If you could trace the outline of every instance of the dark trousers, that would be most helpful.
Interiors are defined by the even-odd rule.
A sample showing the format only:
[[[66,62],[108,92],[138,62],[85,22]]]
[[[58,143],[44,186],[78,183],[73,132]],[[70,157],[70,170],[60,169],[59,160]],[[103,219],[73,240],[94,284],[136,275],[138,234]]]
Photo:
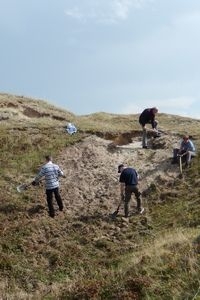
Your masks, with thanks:
[[[172,163],[174,163],[174,164],[179,162],[178,158],[178,154],[182,155],[184,156],[182,157],[182,161],[183,163],[186,162],[186,157],[187,159],[186,155],[183,155],[185,153],[185,151],[180,151],[179,148],[174,148],[173,151],[173,158]]]
[[[142,146],[146,147],[147,145],[147,129],[144,129],[144,127],[146,124],[139,123],[141,124],[139,125],[141,125],[143,129],[142,138]],[[153,123],[155,125],[153,125],[156,130],[157,128],[158,123],[155,119]],[[150,124],[151,124],[151,122],[147,123]]]
[[[53,188],[55,189],[46,190],[47,204],[48,204],[49,214],[52,218],[53,217],[55,216],[55,212],[53,204],[53,194],[54,194],[56,201],[58,205],[60,211],[64,210],[63,209],[63,203],[61,197],[59,193],[59,188]]]
[[[125,217],[128,217],[129,209],[129,203],[131,199],[132,194],[133,192],[135,196],[137,201],[137,210],[139,211],[141,208],[141,201],[140,196],[141,194],[138,189],[136,185],[127,185],[125,188],[125,198],[124,209]]]

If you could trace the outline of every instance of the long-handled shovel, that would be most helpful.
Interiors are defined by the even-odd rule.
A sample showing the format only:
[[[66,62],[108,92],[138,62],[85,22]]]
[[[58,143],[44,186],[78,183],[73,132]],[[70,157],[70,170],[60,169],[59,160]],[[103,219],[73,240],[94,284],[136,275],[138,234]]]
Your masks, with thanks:
[[[182,161],[183,156],[187,155],[187,152],[182,153],[184,154],[179,154],[177,155],[179,159],[179,163],[180,175],[182,178],[183,174]]]
[[[182,168],[182,155],[179,155],[179,163],[180,175],[182,176],[183,171]]]
[[[32,183],[31,181],[30,183],[18,185],[17,187],[17,191],[20,193],[27,189]]]
[[[24,190],[28,190],[27,189],[31,184],[32,186],[33,181],[31,181],[31,182],[23,184],[17,186],[17,191],[20,193],[24,191]],[[36,183],[35,182],[35,186],[39,186],[42,180]]]
[[[124,194],[123,196],[122,194],[121,199],[116,210],[111,214],[111,218],[114,219],[116,218],[119,212],[119,210],[121,206],[124,201]]]

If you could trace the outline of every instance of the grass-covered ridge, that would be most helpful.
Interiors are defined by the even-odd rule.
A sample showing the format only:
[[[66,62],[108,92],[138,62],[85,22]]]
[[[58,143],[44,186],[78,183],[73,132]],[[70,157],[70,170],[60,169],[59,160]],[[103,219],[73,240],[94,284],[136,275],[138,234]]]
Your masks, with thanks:
[[[115,138],[120,134],[127,133],[136,134],[140,131],[137,115],[120,115],[101,113],[85,116],[76,116],[72,113],[54,107],[45,102],[2,94],[0,100],[1,152],[0,200],[0,298],[5,299],[145,299],[197,299],[200,295],[200,235],[199,230],[200,190],[199,186],[200,156],[195,159],[191,169],[184,170],[184,178],[178,177],[171,181],[162,181],[160,177],[151,185],[143,200],[147,213],[142,216],[132,216],[127,223],[120,216],[113,222],[106,213],[106,202],[102,204],[102,210],[95,206],[93,214],[64,214],[52,219],[48,218],[43,187],[29,190],[21,194],[16,192],[16,185],[33,178],[40,166],[46,153],[52,153],[55,161],[59,160],[65,150],[75,144],[81,155],[78,161],[70,161],[66,168],[71,168],[70,172],[76,172],[75,163],[80,165],[86,152],[81,143],[87,135],[94,134],[107,138]],[[199,149],[199,120],[160,114],[159,119],[162,129],[170,135],[176,132],[178,137],[185,132],[192,135]],[[68,121],[76,122],[79,130],[76,136],[67,136],[63,128]],[[60,185],[66,193],[66,200],[77,205],[77,199],[70,199],[64,180]],[[82,189],[77,180],[72,187]],[[101,172],[94,164],[94,170]],[[99,195],[99,203],[104,199]],[[86,200],[82,206],[89,205]],[[94,192],[91,185],[90,193]],[[112,201],[107,197],[107,202]]]

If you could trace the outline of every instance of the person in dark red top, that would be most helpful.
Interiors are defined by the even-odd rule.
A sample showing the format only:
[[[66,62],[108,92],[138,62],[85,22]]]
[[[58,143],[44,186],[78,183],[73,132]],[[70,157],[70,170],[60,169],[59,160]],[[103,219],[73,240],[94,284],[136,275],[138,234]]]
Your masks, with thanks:
[[[142,127],[143,131],[142,142],[142,147],[144,148],[148,148],[147,143],[147,131],[146,124],[151,124],[153,129],[157,135],[158,132],[157,127],[158,122],[155,120],[155,116],[158,111],[159,110],[155,107],[152,108],[147,108],[140,114],[139,118],[139,122]]]
[[[129,201],[130,203],[132,193],[134,193],[137,201],[137,209],[138,213],[142,214],[144,212],[144,208],[141,205],[141,197],[140,199],[141,194],[139,191],[137,186],[138,184],[139,175],[135,169],[130,167],[125,167],[123,163],[118,166],[118,173],[120,173],[120,178],[119,178],[121,194],[121,198],[124,199],[124,210],[125,216],[127,219],[129,212]]]

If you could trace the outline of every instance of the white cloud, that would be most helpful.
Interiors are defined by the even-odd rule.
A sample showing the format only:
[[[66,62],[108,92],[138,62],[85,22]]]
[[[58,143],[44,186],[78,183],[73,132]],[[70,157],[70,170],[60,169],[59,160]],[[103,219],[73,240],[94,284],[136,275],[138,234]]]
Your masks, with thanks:
[[[131,7],[131,2],[133,1],[127,0],[115,0],[114,2],[113,0],[112,9],[113,15],[115,19],[127,19],[129,12],[129,11]]]
[[[109,0],[111,1],[103,0],[95,0],[91,1],[87,0],[83,3],[79,3],[73,7],[65,9],[65,16],[75,19],[83,21],[90,20],[94,20],[98,23],[113,23],[122,20],[126,20],[129,16],[131,10],[136,9],[142,9],[145,5],[154,1],[155,0]]]
[[[175,98],[166,99],[158,100],[139,100],[134,102],[136,103],[130,103],[122,109],[122,113],[124,114],[139,113],[146,108],[155,106],[158,107],[159,111],[165,113],[171,113],[179,115],[188,115],[187,111],[188,111],[197,100],[193,98],[189,97],[179,97]]]
[[[76,19],[80,19],[79,20],[83,19],[83,16],[78,7],[74,7],[66,10],[65,11],[66,16]]]
[[[191,105],[195,103],[197,101],[193,98],[189,97],[177,97],[175,98],[171,98],[162,100],[152,101],[156,106],[160,106],[160,108],[165,109],[184,109],[182,110],[188,109],[192,106]]]

